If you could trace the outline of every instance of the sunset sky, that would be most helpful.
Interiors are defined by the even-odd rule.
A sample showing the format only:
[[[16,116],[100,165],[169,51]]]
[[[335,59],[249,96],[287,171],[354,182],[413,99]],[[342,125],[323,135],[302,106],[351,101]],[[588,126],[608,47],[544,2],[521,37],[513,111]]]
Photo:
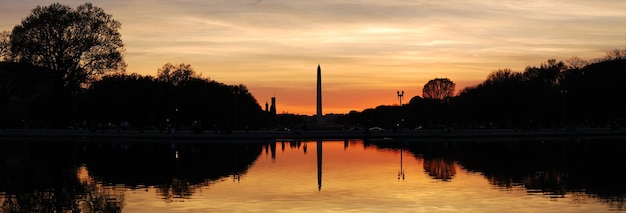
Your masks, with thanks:
[[[326,0],[308,1],[286,0],[95,0],[91,2],[122,23],[121,33],[126,49],[127,72],[153,76],[166,63],[188,63],[204,77],[228,84],[245,84],[262,106],[274,95],[277,99],[277,112],[311,115],[315,113],[316,68],[319,63],[322,67],[324,113],[342,113],[385,105],[398,104],[397,90],[405,90],[404,104],[413,96],[421,96],[422,86],[429,80],[439,77],[449,77],[460,89],[480,83],[494,70],[505,68],[521,71],[527,66],[537,66],[551,58],[564,61],[574,56],[586,59],[602,57],[611,49],[626,49],[626,0],[554,0],[550,1],[536,0],[497,1],[489,0],[440,0],[436,1],[408,0],[351,0]],[[86,1],[62,0],[57,1],[39,0],[0,0],[0,31],[10,30],[24,18],[38,5],[45,6],[58,2],[75,8]]]

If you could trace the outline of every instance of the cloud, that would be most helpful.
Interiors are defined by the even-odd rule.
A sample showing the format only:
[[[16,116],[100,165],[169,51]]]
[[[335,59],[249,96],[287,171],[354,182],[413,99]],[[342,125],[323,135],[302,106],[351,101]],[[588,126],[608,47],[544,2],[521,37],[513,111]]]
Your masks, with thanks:
[[[303,73],[314,69],[318,63],[329,70],[327,81],[336,84],[338,89],[361,87],[365,90],[388,89],[394,87],[412,87],[435,77],[448,77],[466,82],[480,82],[492,71],[501,68],[520,70],[529,65],[536,65],[550,58],[566,59],[575,55],[585,59],[603,56],[607,50],[626,47],[626,2],[617,0],[589,1],[582,0],[556,1],[525,0],[518,1],[468,0],[412,1],[398,0],[381,1],[367,0],[331,0],[309,1],[274,0],[218,0],[214,1],[168,0],[102,1],[93,2],[122,23],[122,34],[127,50],[128,71],[154,75],[157,68],[168,62],[177,63],[188,63],[206,76],[228,83],[243,83],[255,89],[283,85],[286,89],[314,81]],[[0,30],[10,29],[29,13],[37,4],[47,5],[55,1],[17,1],[0,5]],[[83,3],[76,1],[65,1],[72,7]]]

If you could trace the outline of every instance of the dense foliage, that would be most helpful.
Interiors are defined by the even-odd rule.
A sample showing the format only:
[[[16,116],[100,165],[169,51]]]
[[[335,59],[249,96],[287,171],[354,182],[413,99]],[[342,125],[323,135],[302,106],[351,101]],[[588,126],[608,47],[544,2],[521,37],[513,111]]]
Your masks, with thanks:
[[[626,51],[616,50],[601,59],[588,63],[576,57],[564,62],[551,59],[537,67],[529,66],[522,72],[516,72],[509,69],[497,70],[488,75],[487,79],[480,84],[462,89],[459,94],[444,102],[439,101],[435,98],[423,98],[416,96],[407,104],[401,107],[393,106],[380,106],[374,109],[367,109],[361,112],[353,112],[339,118],[338,122],[347,126],[383,126],[389,129],[398,127],[411,129],[416,128],[447,129],[510,128],[525,130],[535,130],[543,128],[573,128],[588,127],[617,128],[626,124],[626,84],[622,83],[626,80]]]
[[[27,63],[49,68],[52,72],[52,76],[55,84],[55,89],[63,89],[67,91],[76,91],[81,85],[107,72],[123,71],[125,67],[122,56],[124,48],[119,31],[121,24],[100,8],[96,7],[89,3],[82,4],[75,9],[58,3],[47,6],[38,6],[19,24],[15,26],[10,35],[10,43],[3,42],[4,49],[11,50],[3,50],[7,60]],[[6,48],[7,44],[11,48]]]
[[[15,128],[87,128],[100,131],[121,128],[141,130],[150,128],[164,130],[171,128],[186,129],[228,131],[233,129],[258,128],[264,126],[270,117],[260,106],[244,85],[227,85],[202,77],[191,71],[191,76],[183,80],[171,81],[164,81],[154,77],[135,74],[119,74],[104,76],[89,87],[71,95],[69,103],[57,103],[64,101],[52,98],[48,74],[50,71],[44,68],[25,64],[0,62],[0,75],[7,77],[3,83],[0,93],[3,98],[2,114],[4,126]],[[178,79],[184,79],[176,74],[182,74],[176,69],[170,77]],[[60,105],[68,106],[60,109],[54,106]]]
[[[95,125],[108,125],[108,121],[118,124],[128,122],[137,128],[141,129],[149,127],[163,129],[173,128],[182,129],[193,129],[227,131],[233,129],[258,128],[263,124],[265,114],[257,102],[244,85],[227,85],[204,78],[194,77],[178,81],[162,81],[156,78],[134,74],[128,75],[120,74],[105,77],[101,80],[94,83],[90,89],[84,94],[85,98],[83,109],[86,120],[96,122]]]
[[[125,66],[122,57],[124,50],[119,31],[121,24],[101,9],[88,3],[79,6],[75,9],[57,3],[44,7],[39,6],[10,32],[0,32],[0,59],[4,60],[0,66],[0,127],[45,128],[86,128],[103,130],[111,128],[162,129],[183,129],[224,131],[282,126],[306,126],[306,118],[299,116],[276,116],[272,113],[264,112],[244,85],[226,85],[200,76],[187,64],[176,65],[168,63],[158,70],[156,77],[123,74]],[[620,127],[626,123],[626,83],[626,50],[614,50],[601,59],[588,62],[576,57],[563,62],[551,59],[537,67],[529,65],[522,73],[504,69],[490,73],[484,82],[461,90],[458,95],[454,97],[455,85],[449,78],[435,78],[423,86],[423,97],[413,97],[408,104],[400,106],[384,106],[344,115],[332,115],[337,124],[348,126],[378,126],[390,129],[421,128],[438,129],[511,128],[533,130],[541,128]],[[334,125],[329,121],[324,125]]]
[[[424,85],[423,90],[423,97],[425,98],[441,100],[442,101],[450,98],[454,96],[455,88],[456,85],[450,79],[446,78],[436,78],[429,81]]]

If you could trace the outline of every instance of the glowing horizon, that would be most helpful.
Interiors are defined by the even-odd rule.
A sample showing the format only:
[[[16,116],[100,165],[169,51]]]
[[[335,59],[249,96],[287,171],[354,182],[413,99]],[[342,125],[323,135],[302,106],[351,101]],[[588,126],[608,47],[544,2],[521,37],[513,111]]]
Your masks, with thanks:
[[[527,66],[536,66],[552,58],[563,61],[575,56],[585,59],[603,57],[609,50],[626,48],[626,2],[614,0],[598,1],[513,1],[509,2],[444,0],[435,2],[425,1],[287,1],[283,0],[179,1],[150,0],[128,1],[95,1],[91,2],[122,23],[121,33],[126,49],[127,72],[153,76],[167,62],[189,64],[204,77],[231,85],[245,84],[261,106],[273,96],[277,96],[277,112],[313,115],[316,110],[316,68],[319,63],[322,69],[324,113],[347,113],[351,110],[361,110],[382,105],[398,105],[397,90],[405,90],[404,103],[421,94],[422,86],[429,80],[440,77],[450,78],[457,86],[457,90],[480,83],[493,71],[503,68],[521,71]],[[38,5],[46,6],[58,1],[11,1],[0,4],[0,31],[11,30]],[[59,1],[74,8],[85,2],[72,0]]]

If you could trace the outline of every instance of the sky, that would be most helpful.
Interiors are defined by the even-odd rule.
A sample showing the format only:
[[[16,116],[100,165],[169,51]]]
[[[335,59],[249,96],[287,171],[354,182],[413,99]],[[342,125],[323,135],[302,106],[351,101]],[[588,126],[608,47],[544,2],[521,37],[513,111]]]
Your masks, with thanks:
[[[277,112],[311,115],[316,113],[316,69],[318,64],[322,67],[323,113],[347,113],[352,110],[360,111],[382,105],[398,105],[400,101],[396,91],[404,91],[403,104],[415,96],[421,96],[423,85],[433,78],[448,78],[456,83],[457,90],[475,85],[485,80],[489,73],[504,68],[522,72],[526,66],[538,66],[549,59],[566,60],[575,56],[587,60],[602,57],[614,49],[626,49],[626,1],[618,0],[519,0],[511,1],[481,0],[439,0],[435,1],[415,0],[323,0],[311,1],[289,0],[92,0],[93,5],[101,8],[122,24],[120,31],[126,50],[124,58],[128,65],[126,72],[152,76],[166,63],[189,64],[204,77],[220,82],[233,85],[244,84],[263,108],[275,95],[277,104]],[[75,7],[86,2],[74,0],[0,0],[0,31],[10,30],[29,14],[37,5],[46,6],[56,2]]]

